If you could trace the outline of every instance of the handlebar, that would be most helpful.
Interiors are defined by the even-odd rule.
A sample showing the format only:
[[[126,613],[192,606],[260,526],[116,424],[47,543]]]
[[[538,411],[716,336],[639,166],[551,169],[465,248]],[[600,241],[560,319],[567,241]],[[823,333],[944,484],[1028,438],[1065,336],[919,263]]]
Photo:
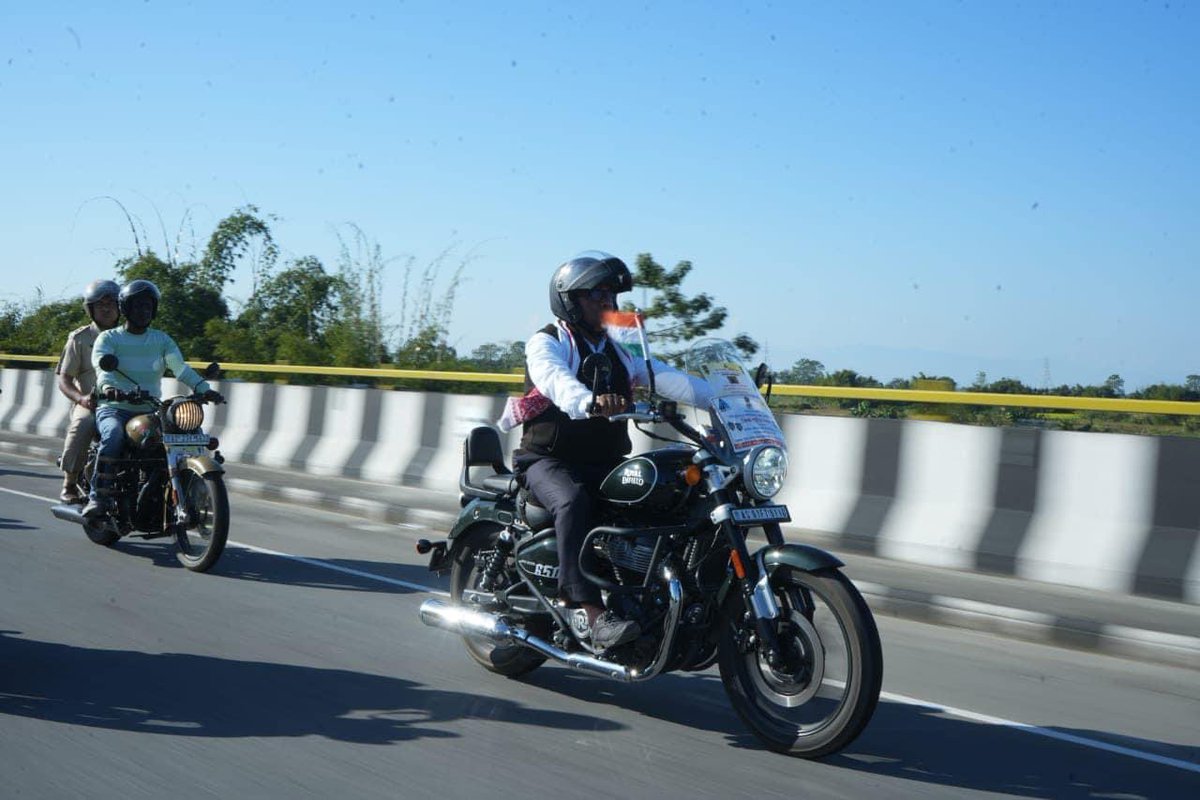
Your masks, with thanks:
[[[166,402],[154,396],[144,389],[138,389],[127,391],[121,390],[114,387],[107,387],[103,393],[103,397],[109,401],[151,405],[155,408],[161,408]],[[220,394],[210,390],[204,393],[197,393],[187,396],[187,399],[201,404],[206,403],[220,404],[227,402]]]

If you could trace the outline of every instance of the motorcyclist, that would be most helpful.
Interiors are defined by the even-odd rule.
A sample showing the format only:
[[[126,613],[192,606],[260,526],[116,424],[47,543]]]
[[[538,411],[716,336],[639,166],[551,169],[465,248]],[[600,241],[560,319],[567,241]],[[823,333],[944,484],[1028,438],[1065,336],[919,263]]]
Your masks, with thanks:
[[[96,375],[92,365],[92,350],[97,337],[104,331],[115,327],[119,319],[118,294],[120,288],[116,282],[106,279],[97,279],[88,284],[83,293],[83,305],[92,323],[73,330],[69,335],[55,370],[58,390],[73,403],[60,463],[64,476],[60,499],[65,503],[84,503],[84,497],[79,493],[78,480],[86,462],[87,450],[96,429],[94,414],[97,405],[94,395]]]
[[[96,372],[100,399],[95,421],[100,435],[100,446],[89,501],[82,513],[86,517],[102,516],[108,510],[109,498],[106,492],[111,464],[121,456],[125,423],[134,416],[149,410],[146,405],[116,400],[110,396],[111,390],[126,392],[139,388],[158,398],[161,392],[161,379],[167,368],[181,381],[209,400],[219,401],[220,397],[198,373],[186,364],[177,345],[169,335],[149,326],[156,315],[161,293],[151,281],[140,279],[127,283],[118,294],[119,309],[126,321],[124,326],[100,333],[93,348],[92,365]],[[101,357],[110,353],[118,357],[117,371],[109,372],[100,368]]]
[[[540,404],[527,404],[520,446],[513,458],[524,485],[553,516],[559,557],[559,597],[569,604],[586,611],[592,646],[599,651],[632,641],[641,633],[636,621],[623,619],[603,607],[600,589],[579,571],[579,556],[583,542],[593,523],[594,492],[604,477],[632,448],[627,422],[610,422],[607,418],[629,409],[634,388],[649,384],[646,364],[614,344],[605,329],[604,318],[616,310],[618,293],[632,290],[632,275],[620,258],[598,251],[586,251],[560,265],[552,276],[549,293],[550,308],[558,320],[539,331],[526,344],[526,399],[541,400]],[[707,383],[653,360],[657,391],[667,397],[692,404],[705,404],[712,393]],[[605,390],[595,398],[582,369],[582,361],[593,352],[607,354],[612,367]]]

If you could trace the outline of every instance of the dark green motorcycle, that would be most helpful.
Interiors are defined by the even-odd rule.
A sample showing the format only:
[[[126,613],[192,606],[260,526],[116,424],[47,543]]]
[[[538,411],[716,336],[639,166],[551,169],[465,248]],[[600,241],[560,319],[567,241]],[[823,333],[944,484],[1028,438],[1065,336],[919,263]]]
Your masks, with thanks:
[[[672,402],[658,400],[611,419],[656,426],[645,434],[670,440],[667,446],[624,460],[602,481],[597,525],[586,537],[580,557],[580,569],[603,589],[607,606],[640,623],[642,635],[635,641],[598,653],[590,644],[586,614],[557,600],[558,558],[552,518],[519,483],[505,463],[497,431],[478,427],[466,438],[460,486],[465,505],[446,541],[418,543],[419,552],[431,554],[430,570],[450,573],[451,602],[429,599],[419,607],[422,622],[463,635],[469,655],[488,670],[514,678],[552,660],[587,673],[626,682],[647,680],[667,671],[701,671],[717,663],[727,694],[741,719],[770,749],[810,759],[845,748],[864,728],[876,708],[882,680],[882,652],[874,619],[862,596],[840,570],[843,562],[816,547],[785,542],[780,525],[791,520],[786,506],[770,502],[783,486],[788,456],[781,431],[731,344],[706,339],[688,353],[688,371],[707,379],[716,394],[708,410],[712,426],[697,431]],[[767,543],[751,553],[746,540],[752,529],[761,529]]]

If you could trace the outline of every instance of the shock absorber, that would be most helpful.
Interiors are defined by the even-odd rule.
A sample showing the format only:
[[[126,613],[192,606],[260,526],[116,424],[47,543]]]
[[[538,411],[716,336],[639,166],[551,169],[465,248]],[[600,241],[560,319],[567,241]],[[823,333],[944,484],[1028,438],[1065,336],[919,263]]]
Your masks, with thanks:
[[[485,560],[478,585],[481,590],[488,592],[493,590],[508,555],[512,552],[515,539],[510,529],[504,529],[497,538],[496,546]]]

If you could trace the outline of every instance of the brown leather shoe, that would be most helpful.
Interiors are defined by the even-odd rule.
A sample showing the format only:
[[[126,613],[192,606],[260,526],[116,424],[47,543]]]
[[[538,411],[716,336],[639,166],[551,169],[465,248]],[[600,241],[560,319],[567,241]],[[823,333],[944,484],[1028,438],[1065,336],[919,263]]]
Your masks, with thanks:
[[[86,498],[80,493],[77,481],[78,475],[67,474],[64,478],[62,489],[60,493],[60,499],[63,503],[70,504],[81,504],[85,502]]]

